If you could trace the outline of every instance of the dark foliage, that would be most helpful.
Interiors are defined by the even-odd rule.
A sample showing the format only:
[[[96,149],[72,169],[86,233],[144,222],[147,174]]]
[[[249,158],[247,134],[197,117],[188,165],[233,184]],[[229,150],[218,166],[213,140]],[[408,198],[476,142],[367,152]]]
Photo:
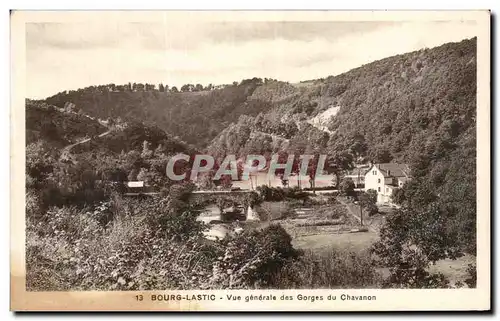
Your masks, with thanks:
[[[105,132],[107,129],[96,121],[82,115],[74,113],[69,113],[63,112],[52,106],[38,102],[26,101],[26,143],[28,144],[41,139],[48,141],[59,146],[73,143],[86,136],[93,136]]]
[[[112,92],[95,88],[87,88],[74,91],[59,93],[46,99],[47,103],[62,107],[66,102],[70,101],[83,110],[86,114],[104,119],[121,117],[125,121],[141,121],[154,124],[174,135],[178,136],[185,141],[202,147],[206,145],[223,129],[229,124],[237,120],[241,114],[255,115],[264,110],[268,110],[271,106],[269,102],[249,98],[255,89],[262,84],[262,80],[256,79],[244,81],[240,85],[230,86],[215,90],[199,92],[192,92],[185,87],[182,93],[169,92],[143,91],[144,90]]]

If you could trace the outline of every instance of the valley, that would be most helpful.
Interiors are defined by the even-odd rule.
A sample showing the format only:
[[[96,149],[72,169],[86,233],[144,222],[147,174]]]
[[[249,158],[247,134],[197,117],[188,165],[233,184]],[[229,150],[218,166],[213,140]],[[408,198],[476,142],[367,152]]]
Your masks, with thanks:
[[[476,223],[476,38],[381,59],[339,75],[296,84],[272,79],[255,77],[220,86],[185,85],[180,87],[139,83],[99,85],[61,92],[42,100],[26,100],[26,175],[27,259],[30,264],[28,288],[42,290],[77,288],[84,290],[204,289],[225,288],[402,288],[412,286],[420,288],[475,287]],[[284,164],[291,154],[292,177],[282,180],[283,168],[270,178],[264,170],[242,180],[242,163],[237,164],[237,180],[226,174],[214,180],[215,172],[228,154],[239,160],[251,155],[262,155],[269,169],[273,154]],[[192,181],[189,174],[199,170],[195,155],[208,154],[215,159],[214,165]],[[178,182],[165,173],[170,159],[179,154],[187,155],[186,161],[176,162],[173,171],[186,177]],[[322,180],[316,180],[319,155],[328,155]],[[315,156],[302,171],[299,155]],[[55,267],[64,267],[58,275],[51,273]]]

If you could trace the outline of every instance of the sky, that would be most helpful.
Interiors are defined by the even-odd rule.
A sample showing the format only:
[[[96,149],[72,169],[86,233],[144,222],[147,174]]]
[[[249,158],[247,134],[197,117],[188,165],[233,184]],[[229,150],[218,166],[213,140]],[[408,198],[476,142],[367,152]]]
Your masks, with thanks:
[[[336,75],[370,62],[391,56],[477,36],[474,22],[466,21],[386,22],[368,21],[364,22],[264,21],[198,21],[194,18],[181,21],[138,22],[114,21],[72,22],[26,23],[26,65],[27,97],[37,99],[45,98],[63,90],[73,90],[92,85],[135,82],[175,85],[179,88],[185,83],[226,84],[253,77],[278,79],[283,81],[296,82]]]

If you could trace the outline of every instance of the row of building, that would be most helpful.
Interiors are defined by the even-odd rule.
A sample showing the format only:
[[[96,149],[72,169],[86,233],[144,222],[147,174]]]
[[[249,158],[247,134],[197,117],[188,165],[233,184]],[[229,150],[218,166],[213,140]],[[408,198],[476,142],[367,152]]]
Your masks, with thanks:
[[[391,198],[395,189],[403,186],[410,178],[410,170],[407,164],[389,163],[380,163],[378,164],[364,165],[357,167],[342,177],[352,179],[356,188],[367,190],[373,190],[377,192],[377,203],[382,204],[391,204]],[[278,176],[269,177],[266,171],[261,171],[250,175],[249,180],[232,181],[232,188],[244,190],[253,190],[260,186],[265,185],[271,187],[290,187],[311,188],[311,183],[309,177],[305,176],[293,175],[285,182]],[[314,187],[318,189],[325,189],[329,188],[333,189],[337,186],[336,181],[336,176],[332,174],[328,174],[319,179],[314,182]],[[146,191],[151,192],[151,188],[146,185],[143,181],[136,182],[128,182],[127,185],[129,192],[137,192]]]

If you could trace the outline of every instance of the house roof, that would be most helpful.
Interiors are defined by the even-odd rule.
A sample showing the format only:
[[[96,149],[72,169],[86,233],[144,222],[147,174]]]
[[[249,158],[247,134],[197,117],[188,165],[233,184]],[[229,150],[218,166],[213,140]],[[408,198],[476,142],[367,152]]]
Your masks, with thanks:
[[[409,176],[410,170],[408,165],[406,164],[390,163],[382,163],[378,164],[374,164],[380,171],[384,176],[385,177],[403,177],[408,178]]]

